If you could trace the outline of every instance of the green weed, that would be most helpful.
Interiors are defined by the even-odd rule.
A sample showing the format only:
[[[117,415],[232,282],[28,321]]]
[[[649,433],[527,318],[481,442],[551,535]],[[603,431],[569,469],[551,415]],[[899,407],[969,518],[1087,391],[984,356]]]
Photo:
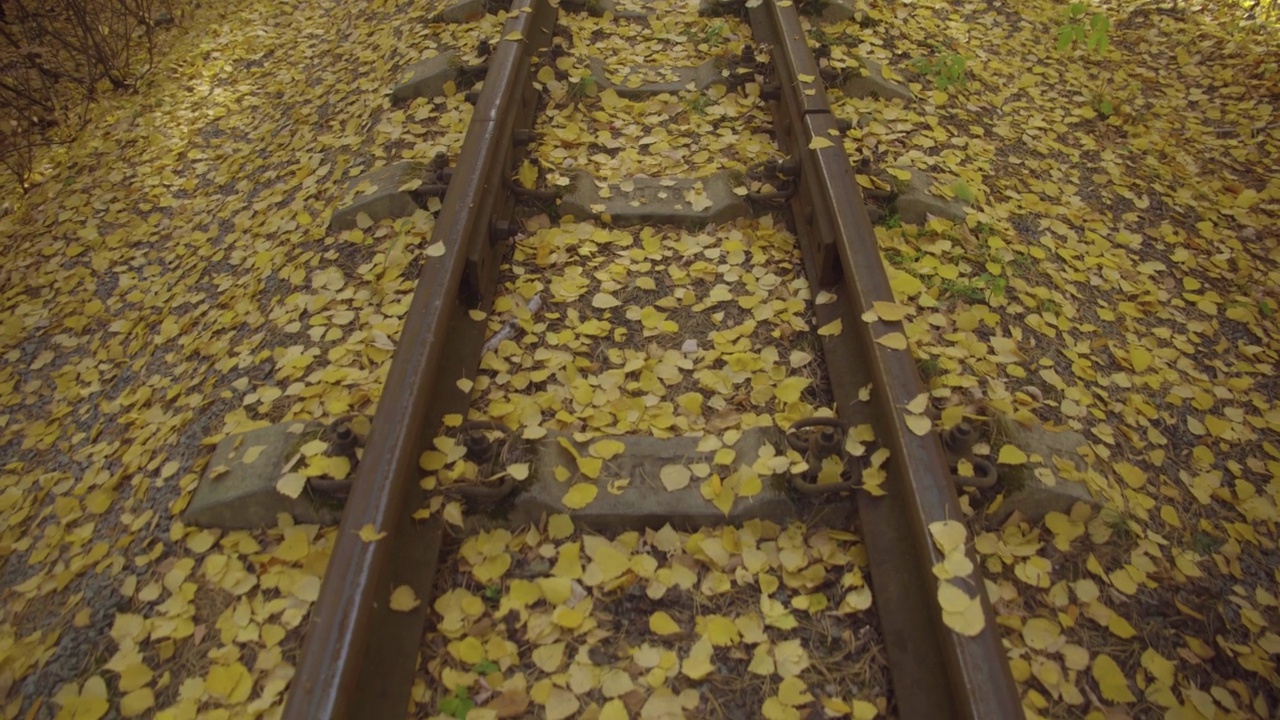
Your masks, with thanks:
[[[948,296],[968,302],[973,303],[981,302],[986,299],[982,288],[975,283],[952,280],[943,280],[941,287],[942,291]]]
[[[1217,538],[1202,532],[1195,532],[1192,536],[1191,546],[1193,550],[1202,555],[1208,555],[1218,550],[1225,542],[1223,539]]]
[[[896,267],[912,265],[917,262],[924,256],[924,252],[907,253],[903,251],[895,249],[890,249],[885,252],[885,257]],[[901,226],[901,220],[895,215],[891,216],[897,219],[897,226]]]
[[[441,699],[439,703],[439,712],[459,720],[464,720],[470,710],[474,708],[475,703],[469,696],[467,688],[460,686],[454,689],[453,695]]]
[[[1087,51],[1101,55],[1105,53],[1109,45],[1108,35],[1111,21],[1102,12],[1095,12],[1086,19],[1087,5],[1083,2],[1073,2],[1068,7],[1065,16],[1065,22],[1058,31],[1057,48],[1060,52],[1078,42],[1084,42]]]
[[[1007,278],[1000,276],[996,276],[989,273],[985,273],[978,278],[989,290],[994,297],[1003,297],[1007,287],[1008,282]]]
[[[928,357],[919,361],[918,366],[919,372],[923,378],[927,379],[937,376],[941,371],[941,365],[939,359],[932,357]]]
[[[705,93],[698,93],[685,100],[684,107],[691,113],[700,115],[705,114],[706,109],[714,104],[715,100]]]
[[[936,58],[916,57],[911,62],[911,67],[922,75],[932,78],[937,88],[941,90],[945,90],[951,87],[963,87],[967,84],[966,69],[966,58],[955,53],[945,53]]]
[[[719,45],[723,40],[727,28],[724,23],[718,23],[707,28],[703,34],[702,41],[706,44],[713,47]]]
[[[568,85],[568,95],[572,100],[579,101],[589,97],[595,97],[598,92],[597,82],[593,75],[589,74],[579,79],[570,81]]]

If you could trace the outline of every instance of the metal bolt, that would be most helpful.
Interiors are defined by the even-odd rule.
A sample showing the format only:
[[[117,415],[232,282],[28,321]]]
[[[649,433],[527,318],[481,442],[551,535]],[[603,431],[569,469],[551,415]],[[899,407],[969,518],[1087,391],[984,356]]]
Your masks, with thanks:
[[[942,439],[945,449],[954,456],[961,456],[968,453],[976,440],[976,434],[972,426],[967,422],[961,422],[944,432]]]
[[[504,242],[514,237],[519,230],[519,226],[506,220],[500,219],[496,219],[491,222],[490,237],[491,242],[496,243]]]

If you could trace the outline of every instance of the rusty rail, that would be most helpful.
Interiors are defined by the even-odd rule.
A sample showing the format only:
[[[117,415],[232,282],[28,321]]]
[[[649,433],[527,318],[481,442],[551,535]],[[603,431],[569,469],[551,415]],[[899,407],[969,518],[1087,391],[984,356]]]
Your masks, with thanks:
[[[904,330],[900,322],[863,322],[860,316],[876,302],[894,300],[872,228],[813,54],[793,4],[782,7],[771,1],[749,10],[754,38],[771,44],[777,99],[771,102],[777,139],[800,167],[799,191],[790,203],[808,277],[816,288],[836,293],[838,302],[815,307],[820,325],[842,319],[843,333],[823,338],[825,356],[840,418],[852,423],[872,422],[881,445],[891,451],[884,497],[859,496],[858,512],[869,557],[876,608],[885,640],[900,718],[990,720],[1024,717],[981,574],[975,569],[966,580],[967,590],[980,596],[986,621],[984,631],[969,639],[943,625],[932,567],[943,559],[927,528],[934,521],[963,518],[942,445],[936,433],[918,437],[905,426],[904,406],[925,390],[909,352],[878,345],[875,338]],[[857,400],[860,387],[873,384],[871,407]],[[829,146],[812,143],[816,137],[831,141]]]
[[[470,319],[466,310],[489,307],[500,257],[506,248],[514,202],[505,188],[512,169],[517,131],[531,129],[537,96],[529,78],[530,56],[548,43],[558,10],[549,0],[514,0],[501,37],[489,60],[489,68],[431,239],[445,244],[445,255],[425,264],[388,375],[312,617],[283,715],[288,720],[403,717],[408,705],[419,642],[432,597],[431,592],[443,529],[438,518],[420,524],[411,517],[423,500],[416,460],[439,428],[444,413],[465,412],[468,397],[455,386],[458,378],[475,374],[486,325]],[[392,612],[387,605],[394,586],[409,584],[423,602],[411,613]],[[367,524],[388,535],[374,542],[363,542],[357,534]]]

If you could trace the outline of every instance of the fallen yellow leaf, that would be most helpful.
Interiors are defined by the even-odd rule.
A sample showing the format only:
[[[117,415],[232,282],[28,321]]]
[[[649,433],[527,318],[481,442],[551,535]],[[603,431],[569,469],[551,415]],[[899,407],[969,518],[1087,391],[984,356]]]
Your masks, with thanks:
[[[1029,458],[1020,448],[1010,444],[1006,444],[1001,447],[996,461],[1000,464],[1009,465],[1020,465],[1028,462]]]
[[[907,338],[903,333],[897,332],[892,332],[876,338],[875,342],[891,349],[898,350],[906,350],[908,346]]]
[[[657,611],[650,616],[649,623],[649,628],[651,632],[661,636],[665,636],[675,634],[680,632],[679,626],[670,615],[663,611]]]
[[[392,610],[400,612],[407,612],[412,610],[420,605],[421,601],[412,588],[408,585],[402,585],[395,588],[390,597],[389,605]]]
[[[661,481],[668,491],[674,491],[682,489],[688,486],[692,477],[692,473],[688,467],[679,465],[668,465],[661,468],[659,475]]]
[[[823,336],[838,336],[842,331],[843,324],[841,318],[837,318],[837,319],[820,327],[817,331],[818,335]]]
[[[372,523],[367,523],[359,530],[358,535],[362,541],[367,543],[379,540],[387,536],[387,531],[379,532]]]
[[[596,485],[588,483],[579,483],[572,486],[562,499],[562,504],[569,509],[579,510],[584,508],[592,502],[596,497],[598,493],[598,489]]]

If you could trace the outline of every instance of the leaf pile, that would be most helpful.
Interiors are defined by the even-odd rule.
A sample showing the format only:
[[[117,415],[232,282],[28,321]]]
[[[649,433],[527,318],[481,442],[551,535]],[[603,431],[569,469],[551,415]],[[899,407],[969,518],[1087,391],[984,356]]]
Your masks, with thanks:
[[[385,96],[401,67],[439,48],[419,27],[433,9],[430,3],[232,2],[195,10],[136,94],[103,96],[81,138],[40,158],[43,181],[23,199],[7,186],[0,230],[6,257],[0,275],[0,530],[5,598],[0,627],[0,715],[59,712],[66,716],[255,717],[278,705],[291,675],[301,627],[318,589],[334,531],[283,523],[270,531],[221,533],[187,528],[177,518],[207,462],[210,446],[226,434],[290,418],[324,419],[372,412],[434,221],[428,213],[335,235],[325,228],[351,177],[373,166],[375,128],[396,119]],[[422,141],[455,149],[454,136],[433,131]],[[427,105],[431,114],[447,115],[461,97]],[[423,126],[449,128],[424,115],[412,107]]]
[[[632,87],[649,82],[670,82],[676,78],[663,68],[695,66],[714,58],[722,73],[729,73],[729,64],[739,56],[749,33],[741,23],[701,18],[687,13],[688,7],[655,3],[645,9],[653,15],[647,24],[632,20],[566,16],[560,20],[569,30],[574,42],[565,55],[540,70],[536,79],[548,92],[549,105],[533,155],[548,171],[552,184],[568,183],[565,169],[586,169],[600,181],[614,182],[640,175],[655,177],[686,176],[705,177],[723,169],[740,171],[780,155],[767,130],[770,118],[756,88],[741,94],[716,85],[703,91],[689,89],[636,100],[623,99],[592,75],[588,57],[604,61],[608,80]],[[714,47],[698,40],[712,33],[718,40]]]
[[[667,229],[618,230],[581,222],[536,228],[530,236],[519,241],[489,325],[496,332],[509,322],[515,331],[484,355],[473,395],[473,412],[517,428],[546,425],[552,429],[611,433],[648,432],[664,435],[778,424],[813,414],[821,402],[821,381],[807,281],[798,275],[798,259],[792,235],[765,218],[759,221],[741,221],[698,232]],[[529,301],[540,297],[541,311],[529,312]]]
[[[1225,3],[1172,10],[1104,3],[1089,8],[1110,18],[1108,47],[1055,49],[1066,6],[1047,2],[902,5],[870,2],[865,29],[852,24],[815,27],[811,35],[830,42],[832,66],[853,67],[857,57],[877,58],[913,90],[914,101],[834,98],[839,113],[854,121],[845,149],[900,180],[927,172],[937,195],[964,197],[969,206],[966,223],[932,220],[920,227],[888,223],[876,229],[898,298],[918,311],[907,322],[908,336],[937,398],[971,412],[1083,433],[1086,469],[993,438],[977,448],[1003,464],[1035,467],[1039,477],[1081,481],[1105,507],[1056,512],[1033,524],[1018,514],[1000,528],[982,522],[1013,494],[972,493],[974,535],[1029,716],[1068,717],[1126,712],[1136,717],[1272,717],[1280,706],[1275,659],[1280,649],[1276,530],[1280,485],[1280,408],[1275,401],[1280,215],[1277,36]],[[966,57],[967,84],[944,92],[910,68],[911,59],[940,52]]]
[[[555,515],[541,528],[499,529],[470,536],[461,542],[456,566],[442,573],[442,587],[431,616],[435,627],[424,639],[425,670],[414,687],[415,704],[437,717],[520,717],[679,718],[747,716],[779,720],[811,716],[870,718],[893,712],[876,627],[869,612],[873,599],[864,577],[865,553],[852,533],[752,521],[741,527],[706,528],[692,534],[663,529],[623,533],[614,538],[576,531],[567,515]]]

